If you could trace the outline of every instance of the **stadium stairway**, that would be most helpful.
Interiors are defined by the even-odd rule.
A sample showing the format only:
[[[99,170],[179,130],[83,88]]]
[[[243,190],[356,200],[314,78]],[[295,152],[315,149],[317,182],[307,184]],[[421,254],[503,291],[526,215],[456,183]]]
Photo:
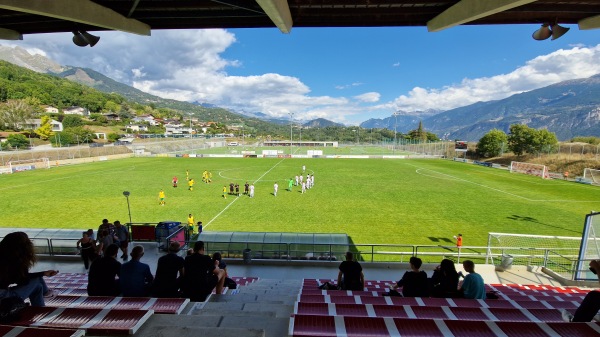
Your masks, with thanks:
[[[287,336],[290,318],[302,284],[302,280],[283,280],[261,279],[235,290],[230,290],[225,294],[213,294],[204,302],[190,303],[176,319],[169,315],[154,314],[134,336],[155,337],[190,337],[195,336],[218,337],[232,337],[253,336],[278,337]]]

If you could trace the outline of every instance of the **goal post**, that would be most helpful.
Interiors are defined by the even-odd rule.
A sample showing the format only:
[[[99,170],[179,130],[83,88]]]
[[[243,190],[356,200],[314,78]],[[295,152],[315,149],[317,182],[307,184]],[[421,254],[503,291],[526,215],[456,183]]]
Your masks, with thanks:
[[[513,173],[513,172],[531,175],[538,176],[542,178],[549,178],[549,174],[547,166],[540,164],[535,164],[523,162],[512,161],[510,167],[510,172]]]
[[[40,158],[21,160],[14,160],[8,162],[8,168],[11,174],[12,173],[24,171],[36,169],[42,169],[42,168],[46,169],[50,167],[49,159],[44,157],[45,158]]]
[[[579,255],[577,261],[574,280],[596,280],[597,276],[592,274],[592,272],[589,268],[589,262],[592,260],[597,260],[600,256],[600,212],[593,212],[587,215],[586,214]]]
[[[594,184],[600,184],[600,170],[589,168],[585,168],[583,173],[583,177],[585,180],[590,182]]]

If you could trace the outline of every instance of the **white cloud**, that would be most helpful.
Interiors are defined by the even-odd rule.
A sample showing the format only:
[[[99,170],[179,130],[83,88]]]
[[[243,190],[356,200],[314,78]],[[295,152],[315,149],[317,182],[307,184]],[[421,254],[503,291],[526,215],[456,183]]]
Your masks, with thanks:
[[[380,94],[376,92],[370,92],[355,96],[354,97],[355,99],[361,102],[366,102],[371,103],[378,102],[380,99]]]
[[[228,31],[219,29],[198,30],[152,31],[152,38],[117,32],[97,32],[101,39],[97,46],[81,48],[73,45],[70,34],[44,34],[27,36],[25,40],[9,43],[23,47],[30,52],[46,56],[61,64],[92,68],[116,80],[162,97],[188,101],[207,102],[235,110],[266,113],[274,116],[285,117],[289,111],[296,113],[295,118],[306,120],[320,117],[344,123],[357,123],[372,117],[388,117],[396,110],[415,111],[430,109],[449,109],[477,102],[504,98],[514,94],[542,87],[564,80],[588,77],[600,72],[600,45],[592,47],[577,46],[537,57],[511,72],[490,77],[466,78],[458,83],[439,88],[428,88],[416,87],[394,99],[381,102],[381,94],[377,92],[367,92],[353,97],[335,96],[311,92],[311,88],[304,83],[301,78],[275,73],[259,73],[248,76],[235,76],[228,74],[228,69],[241,66],[245,60],[227,59],[223,55],[236,41],[235,35]],[[335,86],[339,90],[349,89],[365,84],[357,81],[353,83]],[[399,68],[400,61],[391,65]]]
[[[354,82],[354,83],[343,85],[337,85],[336,84],[335,89],[342,90],[347,89],[352,87],[356,87],[362,85],[363,83],[358,82]]]
[[[538,56],[510,73],[495,76],[472,79],[463,79],[460,83],[437,89],[429,89],[418,87],[413,88],[408,94],[402,95],[395,99],[394,103],[399,110],[414,111],[430,109],[441,109],[446,110],[471,104],[480,101],[485,101],[501,99],[519,93],[547,86],[562,81],[580,78],[585,78],[600,73],[600,45],[588,48],[576,47],[567,50],[561,49],[547,55]]]

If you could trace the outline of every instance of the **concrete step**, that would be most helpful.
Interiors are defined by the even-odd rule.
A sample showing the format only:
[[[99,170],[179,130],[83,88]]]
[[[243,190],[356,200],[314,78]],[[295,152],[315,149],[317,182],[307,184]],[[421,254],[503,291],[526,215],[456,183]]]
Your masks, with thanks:
[[[142,327],[137,333],[132,336],[137,337],[195,337],[199,336],[208,337],[265,337],[266,335],[264,329],[257,329],[229,327],[221,327],[215,328],[205,327],[181,326],[172,325],[168,326],[153,326],[149,328],[146,326]],[[287,336],[287,331],[285,334],[280,336]]]
[[[275,295],[267,293],[265,294],[252,294],[241,293],[234,295],[221,295],[213,294],[207,302],[231,302],[252,303],[256,302],[268,304],[293,304],[297,299],[297,295],[288,296],[280,295]]]
[[[256,317],[249,316],[245,317],[233,316],[224,316],[220,325],[224,327],[228,327],[233,328],[237,327],[258,330],[264,330],[265,334],[265,337],[279,337],[288,336],[289,321],[289,317],[271,317],[263,319],[256,319]],[[241,335],[237,337],[244,336],[245,335]]]
[[[293,305],[289,304],[256,303],[224,302],[208,302],[200,309],[196,308],[188,313],[191,315],[208,316],[250,316],[273,317],[289,317],[293,311]]]

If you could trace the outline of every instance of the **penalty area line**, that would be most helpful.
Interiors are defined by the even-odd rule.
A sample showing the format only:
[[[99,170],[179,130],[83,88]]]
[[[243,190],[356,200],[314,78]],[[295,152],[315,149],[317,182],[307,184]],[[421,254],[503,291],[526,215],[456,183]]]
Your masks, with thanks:
[[[214,217],[205,225],[203,226],[203,230],[205,229],[222,214],[232,205],[238,200],[241,198],[237,197],[231,202],[221,211]],[[276,167],[282,162],[286,159],[285,158],[278,162],[272,167],[268,170],[256,180],[252,183],[256,183],[259,181]]]

